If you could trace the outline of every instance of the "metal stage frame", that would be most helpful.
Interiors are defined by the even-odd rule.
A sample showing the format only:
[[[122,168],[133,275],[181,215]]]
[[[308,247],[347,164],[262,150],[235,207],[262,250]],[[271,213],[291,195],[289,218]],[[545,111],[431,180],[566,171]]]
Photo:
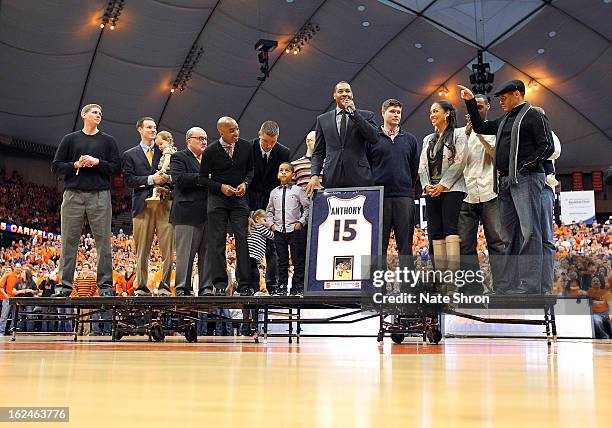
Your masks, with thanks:
[[[149,335],[149,340],[162,341],[166,331],[173,330],[184,334],[188,342],[197,342],[197,325],[200,314],[207,314],[206,322],[222,322],[247,323],[255,325],[254,341],[258,343],[261,337],[265,341],[270,337],[287,337],[290,344],[294,338],[299,342],[301,337],[324,336],[330,337],[357,336],[364,335],[303,335],[301,326],[308,324],[350,324],[377,317],[379,321],[378,341],[382,342],[385,335],[390,335],[394,342],[401,343],[407,335],[418,334],[423,336],[423,341],[438,343],[442,337],[440,326],[441,313],[449,314],[485,323],[544,325],[548,345],[557,340],[557,333],[554,306],[559,297],[551,295],[491,295],[487,305],[474,305],[457,307],[432,305],[400,314],[385,307],[365,304],[363,296],[242,296],[168,297],[98,297],[36,298],[16,297],[10,298],[11,312],[11,341],[15,341],[18,334],[32,334],[28,332],[20,332],[15,321],[22,317],[47,317],[43,319],[28,318],[30,322],[58,321],[73,320],[75,326],[71,334],[75,342],[78,338],[79,325],[85,323],[111,323],[111,340],[116,341],[127,335]],[[537,309],[543,311],[543,319],[489,318],[466,313],[460,310],[469,309]],[[349,312],[327,317],[315,318],[306,318],[301,315],[303,309],[343,309]],[[216,309],[241,309],[245,315],[243,319],[232,319],[216,314]],[[283,324],[288,326],[287,333],[268,333],[268,327],[273,324]],[[43,308],[75,308],[75,314],[61,314]],[[103,319],[91,321],[92,314],[103,314]],[[25,309],[36,306],[44,310],[35,312]],[[394,315],[392,322],[387,320],[388,315]],[[259,326],[263,327],[262,335],[258,334]],[[262,312],[263,320],[257,319]]]

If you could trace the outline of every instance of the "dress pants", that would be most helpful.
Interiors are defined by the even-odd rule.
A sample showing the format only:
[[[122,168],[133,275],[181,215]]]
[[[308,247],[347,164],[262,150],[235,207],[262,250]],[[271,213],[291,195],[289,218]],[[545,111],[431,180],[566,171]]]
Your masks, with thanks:
[[[208,279],[209,269],[206,264],[207,244],[207,223],[199,225],[174,225],[174,229],[176,248],[176,268],[175,291],[175,295],[189,295],[193,294],[192,279],[192,274],[193,264],[196,254],[198,255],[198,294],[203,293]]]
[[[112,274],[111,235],[111,223],[112,211],[110,190],[90,191],[85,191],[74,189],[65,189],[61,209],[61,232],[62,236],[60,264],[59,269],[61,280],[54,291],[69,295],[73,288],[74,274],[76,267],[77,252],[84,222],[86,216],[94,238],[98,255],[97,276],[97,285],[101,295],[112,292],[113,279]]]
[[[136,269],[135,290],[151,293],[147,286],[148,282],[148,263],[151,252],[151,248],[155,234],[157,234],[162,260],[162,280],[159,286],[159,290],[160,294],[170,295],[170,284],[172,271],[174,242],[173,235],[173,228],[169,221],[169,215],[171,207],[171,202],[167,200],[161,201],[147,201],[144,210],[133,218],[133,231],[136,254]]]
[[[248,226],[248,203],[246,197],[230,197],[209,192],[207,211],[208,215],[208,256],[210,271],[207,287],[211,291],[213,287],[219,290],[225,290],[228,284],[226,255],[225,254],[226,245],[227,225],[229,221],[234,236],[236,249],[236,277],[238,284],[238,292],[242,293],[247,291],[249,287],[249,256],[247,240]]]

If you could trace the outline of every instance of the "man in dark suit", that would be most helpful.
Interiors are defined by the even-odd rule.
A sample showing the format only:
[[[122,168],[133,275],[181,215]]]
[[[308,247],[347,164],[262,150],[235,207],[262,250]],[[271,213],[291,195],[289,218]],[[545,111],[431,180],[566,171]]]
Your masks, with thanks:
[[[368,186],[374,185],[370,165],[366,156],[366,143],[376,144],[378,140],[378,129],[374,119],[374,112],[355,109],[351,87],[347,82],[342,81],[335,85],[334,96],[337,107],[333,110],[318,116],[316,126],[316,141],[315,148],[312,158],[312,175],[306,190],[307,194],[311,195],[315,188],[321,188],[319,176],[323,168],[323,183],[326,188],[341,187]]]
[[[128,187],[132,188],[132,203],[133,233],[136,252],[136,267],[135,296],[149,295],[151,292],[148,287],[148,265],[154,234],[157,233],[162,259],[163,276],[158,288],[159,295],[170,296],[170,282],[172,271],[173,241],[172,226],[169,222],[170,200],[154,201],[145,201],[148,197],[152,196],[154,185],[162,185],[170,182],[170,176],[157,170],[162,153],[154,143],[157,132],[155,120],[149,117],[143,117],[137,121],[136,126],[141,138],[140,144],[124,152],[122,158],[125,182]]]
[[[206,286],[205,294],[212,294],[212,289],[225,290],[228,284],[225,252],[227,227],[229,221],[235,239],[236,253],[236,275],[238,283],[238,293],[245,293],[249,288],[249,258],[247,240],[247,233],[249,209],[246,194],[253,178],[253,156],[251,143],[239,138],[239,126],[233,118],[225,116],[220,118],[217,124],[220,138],[206,148],[202,156],[199,182],[209,188],[207,207],[209,230],[207,256],[210,269],[210,279]]]
[[[278,142],[279,132],[279,125],[273,121],[265,121],[261,126],[258,137],[252,140],[254,171],[253,179],[249,189],[249,207],[252,212],[258,209],[266,209],[269,201],[270,192],[279,185],[278,170],[280,164],[290,161],[290,150]],[[266,240],[266,280],[268,291],[273,294],[276,292],[278,273],[276,252],[273,240]]]
[[[176,269],[175,296],[187,296],[192,295],[192,268],[196,253],[198,257],[198,276],[199,284],[198,293],[204,293],[209,271],[205,264],[207,240],[207,217],[206,208],[208,192],[208,188],[198,182],[202,154],[207,145],[207,134],[201,127],[193,127],[187,131],[186,138],[187,148],[172,155],[170,165],[170,175],[174,184],[173,193],[173,201],[170,216],[170,223],[173,224],[176,249]]]

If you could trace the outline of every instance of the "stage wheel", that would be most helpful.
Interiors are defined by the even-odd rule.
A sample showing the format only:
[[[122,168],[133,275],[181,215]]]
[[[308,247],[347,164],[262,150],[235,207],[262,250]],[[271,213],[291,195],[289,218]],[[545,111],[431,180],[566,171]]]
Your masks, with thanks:
[[[196,326],[191,326],[186,329],[184,334],[186,339],[188,343],[193,343],[197,342],[197,331],[195,327]]]
[[[165,336],[162,325],[161,324],[157,324],[152,327],[151,326],[150,334],[153,340],[157,342],[163,341],[165,337]]]
[[[392,333],[391,336],[392,341],[397,344],[401,344],[404,341],[405,335],[401,333]]]
[[[434,327],[427,330],[426,334],[427,340],[431,343],[436,344],[440,342],[442,338],[442,335],[439,329]]]

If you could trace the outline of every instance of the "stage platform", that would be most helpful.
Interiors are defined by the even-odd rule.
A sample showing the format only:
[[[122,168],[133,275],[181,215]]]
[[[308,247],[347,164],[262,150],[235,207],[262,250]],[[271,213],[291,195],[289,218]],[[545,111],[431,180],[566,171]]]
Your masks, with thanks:
[[[261,334],[254,334],[253,341],[267,340],[268,336],[287,337],[290,343],[303,337],[302,326],[308,324],[350,324],[378,317],[380,327],[376,338],[380,343],[387,334],[397,343],[401,343],[407,335],[422,334],[424,340],[437,344],[442,338],[440,327],[440,314],[445,313],[485,323],[540,325],[545,326],[547,343],[555,342],[557,334],[554,307],[559,297],[550,295],[491,295],[486,304],[452,305],[391,306],[375,305],[368,298],[361,296],[257,296],[153,297],[98,297],[30,298],[16,297],[10,299],[12,319],[39,317],[33,322],[41,322],[41,318],[74,321],[73,341],[78,339],[79,324],[92,323],[91,316],[99,313],[102,317],[94,322],[111,324],[111,334],[114,340],[120,340],[124,335],[133,334],[148,335],[150,340],[161,341],[165,336],[164,331],[172,330],[184,333],[188,342],[197,342],[197,324],[200,320],[199,314],[207,314],[206,322],[217,322],[248,323],[254,325]],[[534,309],[542,311],[542,319],[485,317],[467,313],[467,309]],[[301,312],[306,309],[344,309],[337,315],[321,317],[303,317]],[[241,309],[245,315],[243,319],[231,319],[218,313],[218,309]],[[271,324],[283,324],[287,326],[287,333],[267,333]],[[74,308],[73,314],[59,314],[51,308]],[[13,323],[11,339],[16,340],[17,334],[29,334],[21,331]],[[31,312],[34,306],[39,308],[38,313]]]

